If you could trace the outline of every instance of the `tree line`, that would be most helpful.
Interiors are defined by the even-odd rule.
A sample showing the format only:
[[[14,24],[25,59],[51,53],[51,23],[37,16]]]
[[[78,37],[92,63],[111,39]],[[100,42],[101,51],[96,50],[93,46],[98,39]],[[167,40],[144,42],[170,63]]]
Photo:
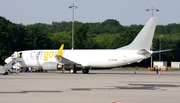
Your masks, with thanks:
[[[65,49],[71,49],[72,22],[68,22],[64,21],[60,22],[52,22],[52,24],[36,23],[37,24],[28,25],[16,24],[7,19],[3,17],[0,17],[0,64],[4,64],[4,59],[11,55],[15,51],[27,50],[36,49],[58,49],[61,44],[65,44]],[[108,19],[103,22],[89,23],[84,23],[75,21],[75,30],[74,34],[75,42],[74,49],[113,49],[121,47],[130,43],[135,38],[138,33],[143,27],[145,25],[137,25],[123,26],[116,20],[112,19]],[[166,25],[157,25],[153,42],[153,50],[159,50],[161,45],[161,49],[173,49],[169,52],[161,53],[161,60],[170,62],[171,61],[180,61],[180,53],[179,55],[180,49],[180,24],[173,23]],[[137,64],[133,64],[130,66],[146,66],[144,67],[150,66],[150,58]],[[158,61],[159,57],[156,53],[153,57],[153,60]]]

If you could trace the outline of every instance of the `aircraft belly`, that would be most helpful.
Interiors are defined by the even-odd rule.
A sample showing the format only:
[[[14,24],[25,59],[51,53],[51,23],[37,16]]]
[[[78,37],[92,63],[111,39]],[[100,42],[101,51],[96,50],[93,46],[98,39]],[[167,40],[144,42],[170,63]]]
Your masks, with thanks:
[[[91,67],[106,68],[119,66],[121,63],[121,59],[119,59],[116,57],[102,57],[104,58],[100,57],[98,58],[92,58],[86,59],[83,61],[87,61],[85,62],[91,66]]]
[[[30,67],[40,67],[41,65],[40,61],[34,58],[30,58],[32,59],[28,59],[25,61],[25,65],[29,66]]]
[[[90,63],[91,67],[105,68],[114,67],[120,66],[122,63],[119,61],[109,62],[105,61],[107,62],[102,62]]]
[[[130,55],[126,55],[112,56],[111,58],[111,56],[101,59],[95,58],[97,59],[92,59],[92,58],[87,61],[91,66],[92,67],[107,68],[112,67],[116,67],[129,64],[136,62],[143,59],[148,58],[148,56],[142,56],[135,53],[127,53]]]

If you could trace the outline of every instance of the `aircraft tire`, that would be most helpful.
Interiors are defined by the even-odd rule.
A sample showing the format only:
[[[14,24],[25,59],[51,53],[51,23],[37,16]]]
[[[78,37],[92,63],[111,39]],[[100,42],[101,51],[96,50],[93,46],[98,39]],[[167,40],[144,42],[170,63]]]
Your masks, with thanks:
[[[8,75],[10,73],[6,72],[4,73],[2,74],[4,75]]]
[[[84,74],[89,74],[89,69],[83,69],[82,72]]]
[[[70,73],[72,74],[78,72],[74,69],[70,69]]]

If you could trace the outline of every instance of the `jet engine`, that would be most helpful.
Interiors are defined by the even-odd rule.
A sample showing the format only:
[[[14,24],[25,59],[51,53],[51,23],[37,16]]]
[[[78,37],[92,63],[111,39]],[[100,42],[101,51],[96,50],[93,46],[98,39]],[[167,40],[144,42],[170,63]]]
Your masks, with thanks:
[[[62,65],[58,63],[52,62],[45,62],[47,63],[43,63],[42,66],[43,70],[61,70],[62,69]]]

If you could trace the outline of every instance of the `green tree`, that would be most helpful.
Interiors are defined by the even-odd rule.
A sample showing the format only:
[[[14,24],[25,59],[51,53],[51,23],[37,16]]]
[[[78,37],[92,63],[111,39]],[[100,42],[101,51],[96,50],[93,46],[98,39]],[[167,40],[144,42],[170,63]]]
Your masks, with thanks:
[[[117,20],[112,19],[108,19],[103,22],[102,23],[103,26],[105,31],[104,33],[110,33],[111,34],[123,32],[124,30],[123,26],[121,25],[120,24]]]
[[[37,28],[32,25],[27,26],[25,28],[26,34],[24,40],[26,48],[24,49],[42,49],[49,48],[51,43],[50,39],[48,38],[47,33],[41,31]]]
[[[13,42],[13,38],[11,36],[12,30],[13,32],[12,27],[13,23],[11,23],[8,19],[7,21],[4,17],[0,17],[0,64],[4,64],[4,59],[10,55],[11,54],[13,50],[12,46]]]
[[[87,34],[89,27],[88,25],[84,24],[83,24],[79,26],[75,29],[75,35],[74,33],[75,41],[75,46],[74,44],[75,48],[76,49],[85,49],[86,48],[87,38]]]
[[[52,49],[56,49],[60,47],[62,43],[63,44],[65,45],[64,48],[67,49],[71,49],[71,32],[67,32],[63,31],[65,32],[61,32],[53,33],[49,34],[49,37],[52,42],[50,49],[51,48]]]

